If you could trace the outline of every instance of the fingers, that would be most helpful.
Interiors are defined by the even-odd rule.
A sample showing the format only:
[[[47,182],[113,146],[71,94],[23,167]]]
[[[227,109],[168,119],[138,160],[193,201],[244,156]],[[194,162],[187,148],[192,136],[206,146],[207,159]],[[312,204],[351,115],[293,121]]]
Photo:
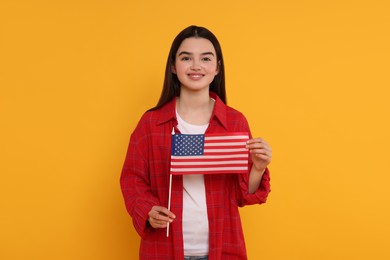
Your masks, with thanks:
[[[171,223],[176,216],[166,208],[164,207],[158,206],[154,206],[149,213],[149,217],[148,220],[152,227],[155,228],[166,228],[168,223]]]
[[[260,138],[255,138],[247,141],[247,143],[246,148],[249,149],[252,154],[255,154],[260,156],[262,155],[266,155],[270,157],[272,154],[272,150],[268,143],[264,140]]]
[[[268,143],[263,139],[261,138],[254,138],[247,141],[247,143],[246,148],[250,150],[249,151],[252,156],[253,160],[257,160],[253,162],[256,164],[257,168],[265,168],[270,163],[272,156],[272,150]]]

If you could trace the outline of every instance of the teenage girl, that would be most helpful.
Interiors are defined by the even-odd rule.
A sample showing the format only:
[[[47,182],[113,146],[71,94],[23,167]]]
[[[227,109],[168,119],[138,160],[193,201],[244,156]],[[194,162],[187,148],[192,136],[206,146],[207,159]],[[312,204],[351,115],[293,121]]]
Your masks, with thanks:
[[[179,33],[172,43],[166,67],[164,84],[160,99],[156,106],[143,115],[131,136],[130,142],[121,177],[121,187],[127,209],[132,218],[134,226],[141,237],[139,259],[177,259],[242,260],[247,258],[246,250],[238,208],[247,205],[265,203],[270,190],[270,179],[267,166],[271,163],[271,149],[267,142],[261,138],[250,138],[246,146],[249,152],[249,171],[245,174],[194,174],[173,176],[172,185],[171,208],[167,209],[168,202],[172,128],[176,133],[193,134],[236,132],[250,132],[247,121],[243,114],[226,105],[224,62],[220,45],[213,33],[204,27],[190,26]],[[165,231],[169,222],[170,229],[168,238]]]

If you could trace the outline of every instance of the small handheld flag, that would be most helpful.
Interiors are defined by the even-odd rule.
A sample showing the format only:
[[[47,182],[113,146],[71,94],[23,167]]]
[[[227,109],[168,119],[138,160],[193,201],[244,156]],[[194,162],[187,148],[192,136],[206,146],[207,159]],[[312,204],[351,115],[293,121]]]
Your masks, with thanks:
[[[213,174],[236,173],[246,173],[248,170],[248,158],[249,154],[246,148],[246,142],[249,138],[248,133],[234,132],[229,133],[215,134],[201,134],[197,135],[181,134],[172,135],[171,171],[172,175],[193,174]]]

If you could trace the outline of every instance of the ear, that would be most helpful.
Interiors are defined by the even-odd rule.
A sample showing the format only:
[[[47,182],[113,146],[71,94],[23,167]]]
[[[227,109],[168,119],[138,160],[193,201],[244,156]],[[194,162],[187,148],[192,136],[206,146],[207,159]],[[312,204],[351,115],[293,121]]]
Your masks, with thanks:
[[[218,74],[220,70],[221,61],[218,61],[216,70],[215,75],[219,75]]]
[[[171,71],[173,74],[177,74],[176,68],[174,64],[173,66],[172,64]]]

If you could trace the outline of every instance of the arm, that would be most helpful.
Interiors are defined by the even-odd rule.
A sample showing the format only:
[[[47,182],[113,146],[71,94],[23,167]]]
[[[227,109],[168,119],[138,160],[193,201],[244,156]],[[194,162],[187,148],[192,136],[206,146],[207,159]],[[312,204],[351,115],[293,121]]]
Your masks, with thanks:
[[[271,160],[272,155],[272,151],[267,142],[260,138],[253,138],[252,140],[250,128],[244,116],[239,131],[244,131],[249,132],[250,138],[247,143],[247,148],[250,154],[249,161],[249,170],[248,174],[243,174],[238,176],[238,181],[239,181],[237,197],[239,206],[265,203],[270,191],[270,174],[268,168],[267,168]]]
[[[148,227],[147,222],[148,218],[148,214],[154,205],[158,205],[159,203],[158,199],[152,194],[150,186],[149,175],[149,170],[147,152],[141,152],[142,148],[147,145],[146,137],[141,137],[139,133],[143,132],[136,129],[132,135],[130,141],[126,157],[120,179],[121,188],[127,210],[132,218],[133,224],[136,230],[141,237],[145,236],[145,232]]]
[[[134,131],[131,136],[129,145],[120,180],[121,188],[128,213],[131,215],[135,229],[142,238],[148,229],[155,228],[164,228],[168,222],[172,222],[176,215],[160,205],[160,201],[157,194],[158,184],[151,174],[153,174],[151,162],[156,160],[154,153],[149,149],[152,149],[152,142],[150,136],[151,131],[149,128],[150,122],[146,115],[144,116]]]

